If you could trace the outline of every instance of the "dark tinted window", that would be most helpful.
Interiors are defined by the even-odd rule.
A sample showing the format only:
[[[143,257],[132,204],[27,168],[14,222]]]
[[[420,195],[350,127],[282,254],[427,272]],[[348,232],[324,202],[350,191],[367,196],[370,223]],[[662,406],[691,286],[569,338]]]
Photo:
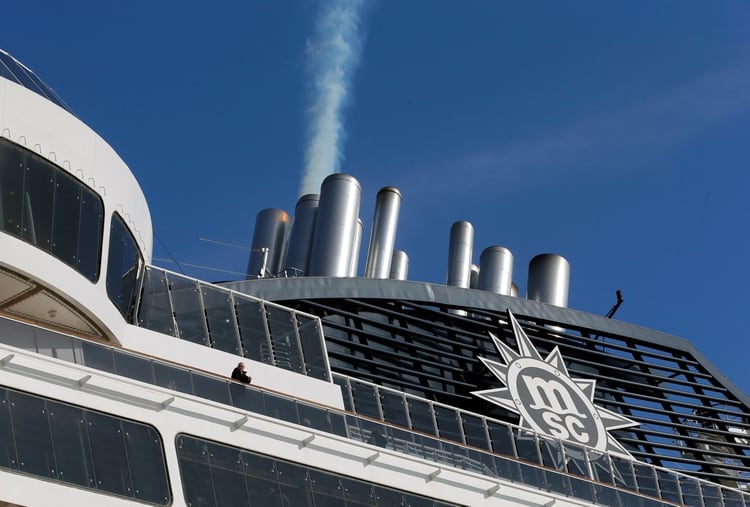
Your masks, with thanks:
[[[142,257],[135,240],[121,217],[116,212],[112,217],[110,231],[109,256],[107,266],[107,275],[106,284],[108,296],[125,318],[130,320],[132,316],[136,284],[143,261]]]
[[[36,154],[4,139],[0,139],[0,229],[44,250],[77,270],[94,283],[98,278],[101,250],[103,219],[103,204],[100,197],[84,184],[67,172]]]
[[[438,507],[453,505],[406,492],[393,490],[379,485],[254,453],[242,449],[208,441],[187,435],[178,435],[177,447],[180,470],[187,505],[253,505],[282,507],[369,505],[404,505]]]
[[[102,413],[84,409],[35,395],[0,387],[0,467],[27,474],[67,483],[154,504],[169,504],[170,498],[166,467],[161,439],[155,429],[149,426]]]

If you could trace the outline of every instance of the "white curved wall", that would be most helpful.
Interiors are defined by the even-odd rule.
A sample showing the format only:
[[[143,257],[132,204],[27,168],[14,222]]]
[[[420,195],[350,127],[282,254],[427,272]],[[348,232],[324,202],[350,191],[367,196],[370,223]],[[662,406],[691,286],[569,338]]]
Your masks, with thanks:
[[[94,284],[76,270],[44,251],[9,234],[0,233],[0,264],[39,281],[66,299],[99,325],[109,336],[116,336],[125,330],[126,323],[106,294],[106,264],[109,252],[110,224],[112,213],[116,211],[122,216],[140,247],[147,263],[151,262],[152,246],[152,223],[145,197],[133,174],[112,148],[97,134],[77,118],[55,104],[20,85],[0,77],[0,136],[35,152],[68,172],[94,190],[103,199],[104,213],[100,273],[98,281]]]
[[[69,172],[95,190],[103,199],[107,216],[116,210],[123,216],[142,250],[147,263],[151,262],[152,242],[152,227],[150,214],[144,194],[130,170],[113,149],[97,134],[80,120],[55,104],[33,92],[13,82],[0,77],[0,135],[41,155]]]

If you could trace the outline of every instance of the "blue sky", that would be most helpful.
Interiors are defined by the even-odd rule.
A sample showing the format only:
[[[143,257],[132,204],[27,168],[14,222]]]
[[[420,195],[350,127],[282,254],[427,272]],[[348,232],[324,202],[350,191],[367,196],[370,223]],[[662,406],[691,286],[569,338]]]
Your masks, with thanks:
[[[444,283],[450,224],[467,219],[475,226],[474,261],[487,245],[510,247],[515,257],[515,282],[524,290],[529,259],[542,252],[563,254],[572,265],[570,307],[599,314],[607,313],[619,288],[626,299],[616,318],[687,338],[745,392],[750,392],[745,364],[750,333],[744,319],[750,306],[749,172],[750,150],[750,5],[746,1],[576,2],[471,2],[383,0],[364,2],[358,32],[362,37],[361,58],[353,73],[343,114],[342,169],[362,181],[366,248],[376,192],[385,185],[400,187],[404,197],[396,246],[410,254],[410,279]],[[322,1],[108,2],[93,1],[49,2],[29,0],[4,5],[0,45],[35,71],[90,125],[118,151],[144,187],[157,235],[155,256],[180,260],[187,274],[209,280],[237,278],[231,273],[187,267],[190,263],[236,273],[246,269],[247,251],[197,240],[201,238],[249,246],[256,212],[275,206],[293,211],[303,172],[314,89],[309,67]]]

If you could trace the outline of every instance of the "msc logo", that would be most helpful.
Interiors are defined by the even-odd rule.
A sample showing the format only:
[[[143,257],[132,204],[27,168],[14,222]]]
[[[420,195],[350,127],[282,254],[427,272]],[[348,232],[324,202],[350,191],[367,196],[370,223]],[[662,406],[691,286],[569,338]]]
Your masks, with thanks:
[[[540,355],[512,314],[508,311],[519,351],[515,351],[492,335],[493,341],[505,364],[481,357],[481,362],[507,387],[472,392],[477,396],[520,415],[519,425],[542,434],[587,446],[602,452],[611,452],[629,456],[628,451],[608,434],[610,430],[634,426],[639,424],[615,412],[594,405],[595,380],[571,378],[557,346],[544,360]]]

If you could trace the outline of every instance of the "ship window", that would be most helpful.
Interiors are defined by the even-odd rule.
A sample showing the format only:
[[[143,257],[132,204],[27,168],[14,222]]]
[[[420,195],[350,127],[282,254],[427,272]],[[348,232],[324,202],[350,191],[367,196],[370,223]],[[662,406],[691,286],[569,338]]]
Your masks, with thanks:
[[[127,320],[131,320],[134,304],[136,283],[143,263],[143,259],[136,242],[123,220],[118,214],[114,213],[111,220],[109,250],[106,285],[109,298]]]
[[[0,388],[0,467],[22,473],[154,504],[166,505],[171,502],[165,462],[161,439],[155,429],[150,426],[7,388]]]
[[[103,202],[92,190],[68,173],[36,154],[0,138],[0,229],[46,251],[74,268],[93,282],[98,281],[103,221]]]
[[[250,452],[246,450],[209,441],[183,434],[177,436],[176,443],[180,470],[186,502],[190,505],[255,505],[294,506],[398,505],[445,507],[453,505],[413,494],[384,487],[377,484]]]

